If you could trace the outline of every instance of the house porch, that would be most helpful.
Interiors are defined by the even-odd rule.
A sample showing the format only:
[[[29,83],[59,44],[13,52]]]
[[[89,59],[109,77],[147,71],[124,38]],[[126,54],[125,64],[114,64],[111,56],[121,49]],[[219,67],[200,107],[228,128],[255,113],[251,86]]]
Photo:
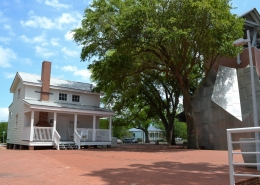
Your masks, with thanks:
[[[24,125],[23,129],[22,140],[29,146],[55,146],[58,150],[60,142],[75,142],[79,149],[81,146],[100,145],[106,145],[110,146],[111,144],[112,115],[91,114],[83,114],[59,112],[47,112],[47,118],[46,120],[50,125],[47,127],[36,126],[40,119],[39,117],[41,110],[32,110],[24,114]],[[109,129],[99,129],[99,120],[107,117],[109,124]]]

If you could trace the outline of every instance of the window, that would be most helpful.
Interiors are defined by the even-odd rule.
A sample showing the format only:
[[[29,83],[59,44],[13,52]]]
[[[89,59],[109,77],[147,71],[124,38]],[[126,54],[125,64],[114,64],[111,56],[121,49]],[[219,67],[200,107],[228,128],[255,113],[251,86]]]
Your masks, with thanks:
[[[18,122],[18,114],[16,115],[15,128],[17,128]]]
[[[17,98],[20,98],[20,89],[19,87],[18,92]]]
[[[78,95],[72,95],[72,102],[80,102],[80,96]]]
[[[67,94],[61,93],[59,93],[59,100],[67,101]]]

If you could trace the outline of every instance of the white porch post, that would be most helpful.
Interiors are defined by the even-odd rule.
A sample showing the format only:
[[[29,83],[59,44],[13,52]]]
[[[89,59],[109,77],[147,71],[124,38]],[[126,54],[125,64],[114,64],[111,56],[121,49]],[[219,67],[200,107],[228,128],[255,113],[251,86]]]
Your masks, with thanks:
[[[95,141],[96,139],[96,115],[93,115],[93,129],[92,140]]]
[[[77,128],[77,114],[74,114],[74,129],[73,134],[74,132]]]
[[[54,136],[54,132],[56,129],[56,124],[57,116],[57,112],[54,112],[53,124],[53,128],[52,139],[52,141]]]
[[[112,116],[110,116],[109,119],[109,141],[111,141],[112,133]]]
[[[33,141],[34,131],[34,110],[32,110],[31,113],[31,121],[30,134],[30,141]]]

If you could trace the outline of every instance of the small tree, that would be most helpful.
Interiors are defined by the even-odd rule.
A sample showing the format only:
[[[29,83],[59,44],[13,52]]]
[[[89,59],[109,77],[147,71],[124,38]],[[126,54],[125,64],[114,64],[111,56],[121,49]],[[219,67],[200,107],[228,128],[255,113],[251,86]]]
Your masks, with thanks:
[[[0,140],[3,140],[3,130],[5,132],[4,137],[4,141],[6,141],[7,137],[7,133],[8,123],[6,122],[0,122]]]

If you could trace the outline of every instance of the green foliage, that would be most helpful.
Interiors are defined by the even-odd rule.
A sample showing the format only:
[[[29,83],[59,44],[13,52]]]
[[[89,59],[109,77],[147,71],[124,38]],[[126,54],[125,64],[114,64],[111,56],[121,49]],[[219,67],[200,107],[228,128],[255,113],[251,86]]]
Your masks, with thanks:
[[[3,139],[3,131],[5,131],[4,138],[6,142],[7,137],[7,133],[8,123],[6,122],[0,122],[0,141],[4,140]]]
[[[132,137],[132,133],[128,131],[129,129],[128,127],[120,126],[113,126],[113,137],[116,137],[121,139],[126,138],[130,138]]]
[[[180,138],[187,139],[187,124],[183,122],[180,122],[176,119],[174,119],[174,133],[176,138],[178,137]],[[154,124],[155,127],[162,130],[163,132],[163,136],[166,137],[166,135],[163,124],[160,122],[156,122],[158,123]]]
[[[187,124],[183,122],[179,122],[176,118],[175,120],[175,124],[174,122],[175,130],[175,136],[183,139],[187,139]]]
[[[109,129],[109,119],[108,118],[106,119],[101,119],[99,120],[100,128],[103,129]]]
[[[116,118],[116,117],[111,121],[113,122],[112,127],[113,137],[122,138],[120,139],[132,137],[132,133],[128,131],[130,128],[128,124],[126,122],[125,124],[125,119],[120,118]],[[99,120],[100,124],[100,128],[103,129],[108,129],[109,127],[109,120],[108,118],[106,119],[101,119]]]
[[[111,102],[110,106],[119,110],[121,106],[113,103],[120,101],[125,105],[130,106],[135,98],[136,95],[144,95],[146,91],[146,102],[150,102],[154,103],[158,94],[162,96],[161,89],[158,84],[161,83],[161,87],[167,86],[171,85],[174,89],[179,90],[183,97],[183,107],[186,114],[188,137],[188,147],[196,148],[196,128],[194,123],[193,112],[191,104],[192,100],[192,96],[196,94],[199,86],[201,86],[211,67],[218,58],[222,56],[235,56],[242,49],[233,46],[233,41],[243,36],[243,20],[230,13],[231,7],[228,0],[151,0],[147,1],[139,0],[94,0],[90,7],[85,10],[85,14],[80,28],[73,30],[75,42],[83,46],[80,58],[84,61],[89,59],[94,56],[98,56],[98,60],[93,62],[91,66],[93,80],[99,82],[95,91],[102,91],[110,94],[104,99]],[[168,108],[168,112],[161,100],[159,103],[150,109],[157,112],[166,128],[167,124],[163,117],[170,118],[167,122],[173,122],[173,117],[176,111]],[[168,98],[173,100],[173,95],[163,99],[171,105],[173,101],[167,101]],[[171,83],[163,83],[168,79],[172,79]],[[158,82],[154,79],[159,73]],[[142,80],[145,83],[137,83]],[[158,111],[159,108],[165,112]],[[142,84],[150,84],[145,86]],[[156,89],[158,91],[150,91]],[[149,97],[149,93],[153,95]]]

